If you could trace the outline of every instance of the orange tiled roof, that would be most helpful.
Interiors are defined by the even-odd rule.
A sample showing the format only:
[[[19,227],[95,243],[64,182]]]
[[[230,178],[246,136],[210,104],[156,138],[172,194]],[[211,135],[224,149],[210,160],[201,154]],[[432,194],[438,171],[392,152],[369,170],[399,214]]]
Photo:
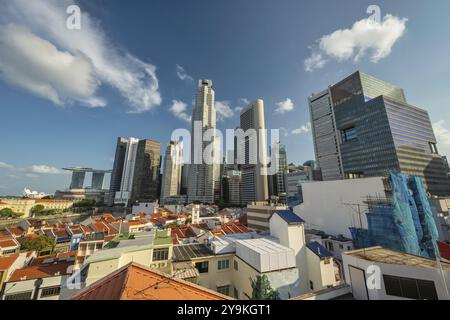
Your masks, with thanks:
[[[8,227],[9,233],[10,231],[13,235],[17,236],[21,236],[25,231],[20,227]]]
[[[0,246],[1,248],[14,247],[18,246],[18,244],[12,239],[1,239],[0,242]]]
[[[130,226],[144,225],[148,224],[148,221],[144,220],[140,220],[136,221],[129,221],[128,224]]]
[[[47,203],[54,202],[67,203],[71,202],[71,201],[63,199],[37,199],[36,198],[35,203]]]
[[[66,275],[71,274],[67,272],[69,267],[73,266],[73,262],[59,262],[55,264],[41,264],[28,267],[21,269],[16,270],[11,276],[9,280],[11,282],[26,280],[44,278],[56,276],[57,272],[61,275]]]
[[[18,253],[5,257],[0,257],[0,270],[6,270],[10,268],[12,264],[16,261],[19,256],[19,253]]]
[[[72,297],[71,300],[227,300],[231,298],[212,291],[189,282],[173,278],[163,273],[153,270],[148,269],[135,263],[131,263],[112,273],[108,276],[96,282],[81,292]]]

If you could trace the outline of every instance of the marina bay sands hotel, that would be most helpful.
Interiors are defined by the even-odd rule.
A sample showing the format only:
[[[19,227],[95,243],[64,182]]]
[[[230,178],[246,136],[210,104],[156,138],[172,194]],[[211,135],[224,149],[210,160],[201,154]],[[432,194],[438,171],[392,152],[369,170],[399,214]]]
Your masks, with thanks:
[[[75,167],[63,168],[63,170],[72,172],[72,177],[69,189],[62,191],[56,191],[55,198],[69,199],[73,200],[92,199],[96,200],[97,203],[103,203],[106,195],[109,190],[108,188],[104,189],[103,187],[105,175],[110,174],[113,170],[105,170],[89,168]],[[90,186],[84,186],[86,174],[92,174],[92,178]]]
[[[70,186],[70,190],[83,189],[86,175],[86,173],[92,173],[92,180],[91,184],[90,189],[97,190],[103,190],[103,185],[105,174],[111,173],[113,170],[100,170],[89,168],[72,167],[70,168],[62,168],[64,170],[72,172],[72,178]]]

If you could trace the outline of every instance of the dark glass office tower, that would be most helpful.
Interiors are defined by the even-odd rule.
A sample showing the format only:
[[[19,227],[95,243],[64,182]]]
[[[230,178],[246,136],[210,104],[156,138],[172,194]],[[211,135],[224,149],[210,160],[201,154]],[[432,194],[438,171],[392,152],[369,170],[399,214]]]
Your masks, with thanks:
[[[388,170],[395,169],[407,174],[421,177],[429,193],[438,196],[450,196],[450,182],[444,164],[443,158],[438,153],[436,141],[428,113],[424,110],[408,104],[402,89],[358,71],[329,89],[331,95],[336,129],[335,133],[338,138],[339,152],[343,175],[345,179],[379,176],[387,174]]]
[[[134,172],[132,194],[131,199],[131,203],[144,202],[152,202],[158,200],[160,195],[160,174],[161,152],[161,145],[159,142],[151,140],[139,140],[136,155],[136,159]]]
[[[126,152],[128,143],[128,139],[120,137],[117,140],[116,150],[115,155],[113,169],[111,175],[109,195],[107,199],[108,205],[113,205],[115,193],[120,190],[125,159]]]

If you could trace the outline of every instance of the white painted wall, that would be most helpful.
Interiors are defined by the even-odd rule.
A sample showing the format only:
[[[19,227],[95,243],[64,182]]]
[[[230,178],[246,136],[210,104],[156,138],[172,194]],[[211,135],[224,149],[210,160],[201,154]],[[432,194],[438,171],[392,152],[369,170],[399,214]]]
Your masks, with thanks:
[[[350,227],[361,227],[358,215],[354,210],[357,206],[348,206],[343,203],[360,204],[363,213],[365,207],[364,202],[369,195],[375,197],[385,197],[384,185],[381,177],[374,177],[372,178],[319,182],[302,184],[304,203],[294,208],[294,212],[306,221],[306,229],[317,229],[333,235],[342,235],[351,238]],[[367,229],[367,221],[365,214],[361,214],[362,226]]]

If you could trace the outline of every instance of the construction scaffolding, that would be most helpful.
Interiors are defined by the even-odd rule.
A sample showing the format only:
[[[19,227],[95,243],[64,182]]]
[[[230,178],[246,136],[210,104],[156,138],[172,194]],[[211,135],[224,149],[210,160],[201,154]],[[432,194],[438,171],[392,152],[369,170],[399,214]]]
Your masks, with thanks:
[[[388,175],[390,188],[387,191],[387,197],[368,197],[366,201],[367,207],[366,215],[368,224],[368,230],[357,228],[350,229],[356,247],[361,248],[365,248],[371,246],[382,246],[386,248],[411,254],[424,257],[435,258],[438,253],[436,243],[438,237],[438,233],[429,202],[422,182],[419,177],[413,177],[394,171],[390,171]]]

